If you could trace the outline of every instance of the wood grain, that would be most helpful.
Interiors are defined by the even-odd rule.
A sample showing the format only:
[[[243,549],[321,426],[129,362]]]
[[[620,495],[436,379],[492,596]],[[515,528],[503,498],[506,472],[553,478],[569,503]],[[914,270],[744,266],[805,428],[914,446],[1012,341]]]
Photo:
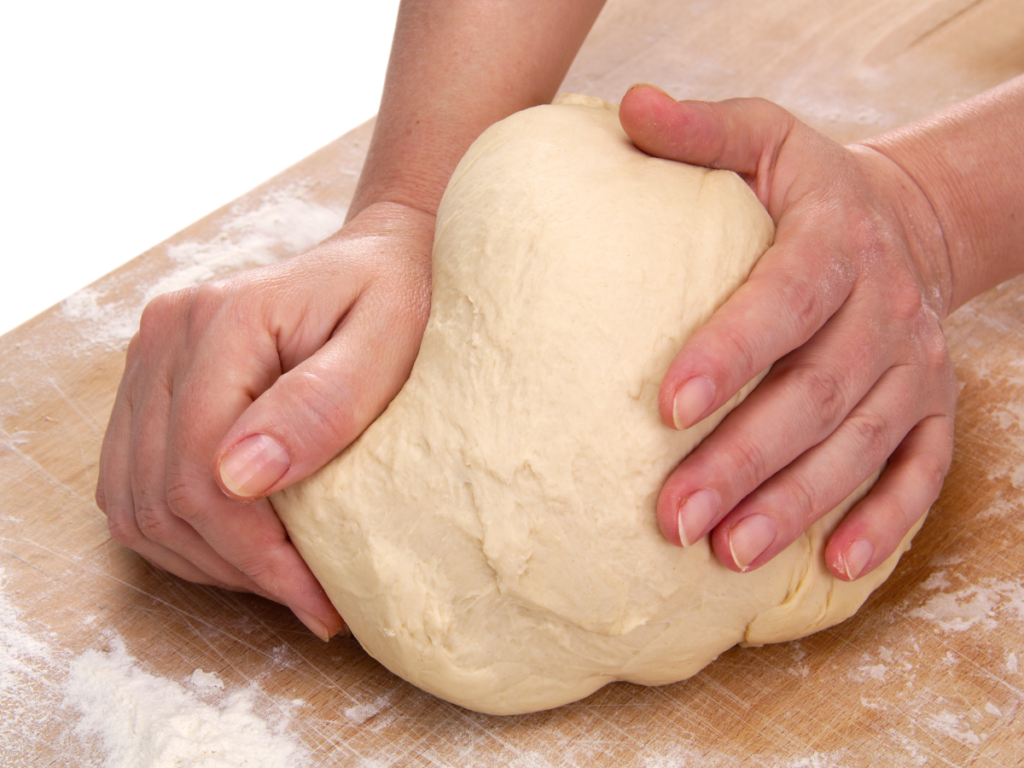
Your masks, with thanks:
[[[259,711],[271,721],[287,708],[293,732],[310,749],[316,765],[731,766],[1024,765],[1024,512],[1024,280],[1010,281],[959,310],[944,325],[961,384],[955,459],[943,493],[911,551],[856,618],[800,642],[755,649],[733,649],[690,681],[660,688],[613,684],[582,702],[547,713],[501,719],[474,714],[431,698],[388,674],[348,639],[319,643],[282,608],[254,597],[188,584],[157,571],[112,541],[92,497],[100,444],[123,364],[123,353],[146,296],[157,288],[238,266],[240,248],[274,259],[296,251],[312,234],[293,231],[309,219],[323,226],[343,217],[372,127],[365,125],[0,339],[0,547],[2,635],[9,663],[0,668],[0,754],[5,765],[102,764],[103,746],[75,735],[76,713],[61,694],[68,671],[83,652],[123,647],[146,672],[183,684],[197,667],[218,674],[229,690],[254,690]],[[757,95],[775,100],[838,141],[861,138],[933,112],[1024,71],[1024,0],[693,2],[611,0],[566,81],[565,88],[617,100],[634,81],[654,81],[677,96],[704,98]]]

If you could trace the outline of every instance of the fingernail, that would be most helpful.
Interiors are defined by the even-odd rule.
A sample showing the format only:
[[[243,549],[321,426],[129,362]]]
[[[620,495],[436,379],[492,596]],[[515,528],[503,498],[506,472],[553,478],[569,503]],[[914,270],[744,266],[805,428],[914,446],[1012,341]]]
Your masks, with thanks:
[[[292,608],[294,614],[312,633],[325,642],[330,641],[330,635],[325,625],[313,616],[298,608]]]
[[[277,441],[266,435],[259,434],[250,436],[242,441],[220,462],[220,474],[223,485],[234,495],[245,498],[260,497],[285,474],[290,466],[290,458],[287,452]]]
[[[673,401],[673,423],[675,428],[681,430],[696,424],[703,417],[714,401],[715,395],[715,387],[712,381],[704,376],[698,376],[690,379],[678,390]]]
[[[677,518],[677,523],[681,545],[685,548],[699,540],[714,521],[720,507],[720,500],[718,494],[712,490],[702,489],[690,495],[680,507]]]
[[[776,525],[773,519],[763,514],[755,514],[745,518],[735,525],[729,533],[729,546],[731,555],[735,563],[742,571],[746,571],[751,563],[768,549],[775,540],[777,533]]]
[[[849,546],[843,556],[844,569],[849,580],[852,581],[858,578],[864,570],[874,553],[874,548],[871,542],[865,539],[858,539]]]
[[[632,85],[627,89],[627,93],[637,88],[641,87],[645,87],[653,89],[666,96],[666,97],[673,98],[666,91],[658,86],[645,82],[640,82]]]

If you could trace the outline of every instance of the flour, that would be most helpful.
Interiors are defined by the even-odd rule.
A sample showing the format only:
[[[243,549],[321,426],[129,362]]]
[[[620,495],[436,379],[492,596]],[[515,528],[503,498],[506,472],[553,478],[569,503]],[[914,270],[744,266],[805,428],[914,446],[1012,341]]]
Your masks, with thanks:
[[[218,235],[210,240],[185,240],[164,246],[164,252],[171,270],[149,285],[130,286],[133,292],[130,299],[114,298],[123,294],[123,280],[115,274],[75,293],[59,305],[61,314],[79,328],[86,345],[122,349],[138,328],[141,313],[146,303],[158,295],[187,287],[246,268],[270,264],[283,258],[306,250],[339,229],[344,221],[344,211],[331,208],[306,200],[304,188],[293,186],[267,195],[254,207],[244,202],[236,203],[229,211]],[[141,270],[135,270],[133,280],[137,280]]]
[[[979,584],[967,586],[955,592],[940,592],[929,598],[923,605],[908,612],[910,616],[931,621],[943,632],[962,632],[977,626],[990,630],[998,627],[1000,619],[1005,618],[1024,623],[1024,585],[1019,581],[984,579]],[[921,588],[934,589],[950,585],[943,572],[931,575]]]
[[[21,621],[19,613],[13,604],[8,601],[3,591],[4,583],[4,573],[0,570],[0,691],[7,692],[14,684],[14,678],[25,675],[31,675],[34,667],[49,660],[49,650],[45,642],[38,640],[30,634],[27,626]]]
[[[382,712],[389,706],[391,697],[390,695],[385,695],[377,698],[367,703],[357,705],[344,709],[344,714],[347,719],[361,725]]]
[[[858,668],[858,672],[862,675],[863,680],[868,679],[879,682],[884,682],[886,679],[887,667],[881,663],[876,665],[869,665]]]
[[[198,689],[203,689],[214,688],[224,690],[224,682],[215,674],[196,668],[189,679],[192,685]]]
[[[123,348],[138,328],[141,306],[137,306],[134,302],[111,301],[106,298],[106,293],[99,288],[90,286],[80,290],[63,301],[59,306],[61,314],[69,321],[79,324],[89,345],[119,349]]]
[[[51,714],[55,697],[48,673],[51,662],[51,650],[45,642],[34,637],[30,627],[22,621],[18,610],[7,598],[4,592],[4,572],[0,569],[0,713],[0,755],[5,765],[25,765],[34,751],[34,742],[42,732]]]
[[[160,294],[188,287],[240,269],[274,263],[284,255],[293,255],[311,247],[339,229],[343,223],[344,213],[302,199],[294,188],[268,196],[257,208],[247,211],[238,204],[233,207],[219,235],[211,241],[187,241],[166,246],[166,254],[175,266],[174,271],[149,288],[144,295],[143,304]]]
[[[271,700],[255,686],[240,688],[228,686],[216,674],[196,668],[185,685],[146,672],[117,635],[110,634],[109,651],[91,649],[75,656],[49,644],[45,633],[27,624],[4,592],[4,571],[0,570],[0,749],[3,766],[31,766],[41,740],[61,754],[75,755],[75,764],[116,768],[171,768],[193,766],[204,768],[298,768],[311,765],[310,752],[289,733],[294,713],[304,702]],[[75,721],[73,729],[61,726]]]
[[[88,650],[71,663],[65,689],[65,704],[82,713],[75,730],[84,737],[99,737],[105,754],[104,768],[171,768],[175,766],[200,766],[204,768],[228,768],[304,766],[311,763],[304,747],[285,733],[290,719],[287,713],[273,727],[253,711],[255,698],[251,690],[235,691],[209,702],[173,681],[147,673],[127,652],[122,640],[114,638],[111,652]],[[222,689],[224,683],[215,676],[196,669],[201,685],[194,686],[204,692]]]
[[[933,730],[937,731],[948,738],[954,739],[964,744],[975,745],[980,744],[982,740],[964,721],[964,717],[944,710],[936,715],[931,715],[926,718],[928,726]]]

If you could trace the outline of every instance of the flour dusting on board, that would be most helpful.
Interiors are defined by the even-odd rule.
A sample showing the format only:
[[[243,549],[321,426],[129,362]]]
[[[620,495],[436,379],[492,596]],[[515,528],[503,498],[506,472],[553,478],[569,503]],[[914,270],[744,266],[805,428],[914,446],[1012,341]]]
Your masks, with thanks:
[[[175,271],[145,291],[143,304],[158,295],[200,283],[239,269],[273,263],[284,255],[293,255],[309,248],[339,229],[343,222],[343,214],[297,196],[294,189],[271,195],[258,207],[250,211],[234,211],[218,236],[210,241],[189,241],[167,246],[167,254],[175,266]]]
[[[339,229],[344,221],[344,212],[305,199],[303,188],[293,186],[270,194],[254,207],[249,207],[243,202],[235,203],[217,236],[210,240],[188,240],[167,245],[165,251],[171,270],[151,284],[135,287],[130,298],[116,298],[123,287],[115,274],[76,293],[60,304],[62,314],[82,328],[86,344],[122,349],[137,329],[143,307],[155,296],[194,285],[246,268],[270,264],[308,249]]]
[[[136,302],[130,303],[108,300],[104,292],[95,287],[90,286],[80,290],[63,301],[60,306],[60,311],[67,320],[81,324],[84,336],[89,344],[118,349],[122,348],[137,330],[142,307]]]
[[[961,632],[977,626],[991,630],[997,627],[1001,619],[1010,619],[1024,624],[1024,585],[1019,581],[984,579],[978,584],[972,584],[954,592],[939,592],[929,597],[923,605],[908,612],[910,616],[934,622],[943,632]],[[922,588],[937,589],[950,584],[944,572],[940,571],[931,576]]]
[[[136,768],[166,766],[206,766],[219,768],[296,767],[310,764],[310,756],[303,746],[286,734],[291,720],[287,713],[272,727],[254,711],[254,696],[250,690],[236,691],[210,701],[209,690],[220,690],[209,682],[209,674],[200,678],[199,695],[170,680],[144,672],[127,652],[122,641],[115,637],[111,652],[87,651],[72,661],[66,686],[66,702],[82,713],[76,730],[84,736],[96,735],[101,741],[106,755],[105,768]]]
[[[13,766],[30,765],[40,740],[75,758],[75,764],[113,768],[170,768],[174,766],[198,766],[202,768],[298,768],[313,764],[308,749],[290,734],[299,700],[273,700],[253,685],[244,688],[228,687],[216,674],[198,669],[182,684],[147,672],[127,651],[121,638],[110,633],[109,652],[91,649],[75,655],[49,645],[45,633],[26,624],[4,590],[4,571],[0,569],[0,736],[0,763]],[[61,723],[78,721],[74,729],[61,729]]]
[[[862,654],[858,666],[846,675],[858,688],[860,703],[865,710],[894,713],[906,719],[904,727],[880,732],[879,739],[903,751],[901,765],[931,765],[933,756],[951,743],[975,750],[1000,728],[1016,721],[1024,696],[1017,676],[1016,652],[1004,648],[997,638],[1006,637],[1005,627],[1024,623],[1024,585],[1020,580],[989,578],[968,581],[957,567],[963,559],[945,556],[933,559],[934,569],[892,618],[903,628],[892,645],[880,646],[875,652]],[[923,670],[922,663],[944,667],[952,677],[968,676],[984,687],[990,700],[975,706],[966,705],[962,699],[946,697],[928,684],[930,670]],[[948,635],[965,633],[971,638],[974,651],[970,656],[950,651],[942,639]]]
[[[30,628],[22,621],[18,610],[7,598],[4,591],[4,572],[0,569],[0,712],[4,713],[0,719],[0,753],[5,764],[26,764],[27,757],[33,753],[33,741],[41,737],[52,712],[53,699],[47,673],[51,660],[50,650],[46,643],[33,636]]]

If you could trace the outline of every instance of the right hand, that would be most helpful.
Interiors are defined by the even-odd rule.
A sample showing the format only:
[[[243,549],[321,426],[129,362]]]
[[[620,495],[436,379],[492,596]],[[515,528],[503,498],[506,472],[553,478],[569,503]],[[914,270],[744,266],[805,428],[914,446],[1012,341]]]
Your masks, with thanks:
[[[102,447],[96,500],[107,516],[112,536],[156,566],[191,581],[259,594],[287,605],[305,625],[324,640],[344,628],[341,618],[293,545],[266,496],[305,478],[345,448],[379,415],[403,385],[415,360],[429,311],[434,216],[396,203],[377,203],[362,210],[336,234],[304,254],[272,266],[244,272],[154,299],[143,312],[140,329],[129,345],[125,369]]]

